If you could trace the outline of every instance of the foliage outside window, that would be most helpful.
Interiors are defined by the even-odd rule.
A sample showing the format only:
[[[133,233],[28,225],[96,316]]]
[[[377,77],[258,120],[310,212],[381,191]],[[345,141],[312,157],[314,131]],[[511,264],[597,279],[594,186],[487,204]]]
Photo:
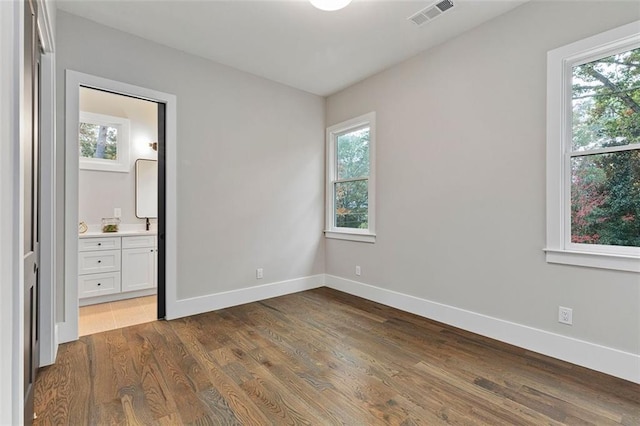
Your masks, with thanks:
[[[569,154],[571,158],[571,242],[576,243],[640,247],[640,47],[572,67],[572,139]]]
[[[81,169],[88,169],[108,171],[128,172],[130,167],[129,160],[129,120],[123,118],[91,113],[82,111],[80,114],[78,140],[79,150],[79,163]]]
[[[549,52],[548,85],[548,232],[547,260],[554,263],[564,263],[633,271],[640,271],[640,36],[636,23]]]
[[[369,242],[374,242],[374,191],[373,158],[375,143],[375,113],[371,113],[331,127],[327,129],[328,160],[327,158],[327,225],[325,233],[327,237]]]
[[[117,160],[118,156],[117,147],[118,135],[118,131],[117,127],[108,126],[81,122],[79,125],[79,136],[80,156],[84,158],[95,158],[111,160]]]

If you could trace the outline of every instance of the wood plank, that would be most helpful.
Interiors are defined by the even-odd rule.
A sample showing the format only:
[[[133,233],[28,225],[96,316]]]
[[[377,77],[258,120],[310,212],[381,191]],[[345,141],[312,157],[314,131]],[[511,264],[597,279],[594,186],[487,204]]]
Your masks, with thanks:
[[[41,370],[35,387],[36,424],[146,424],[169,425],[186,424],[253,425],[276,424],[392,424],[396,425],[479,424],[557,425],[561,424],[640,425],[640,386],[385,306],[325,288],[321,288],[172,321],[161,321],[93,335],[60,347],[56,364]]]
[[[149,323],[138,326],[123,329],[123,332],[127,338],[132,356],[137,362],[134,364],[141,378],[141,386],[144,394],[145,400],[154,419],[169,418],[178,411],[176,404],[169,387],[164,379],[161,368],[155,358],[153,345],[148,335],[153,335],[156,331],[153,327],[153,323]]]
[[[89,371],[89,360],[86,343],[82,340],[63,345],[58,352],[58,363],[40,370],[37,380],[39,390],[34,393],[35,412],[38,416],[33,424],[88,424],[91,417],[92,406],[91,383]],[[86,391],[78,394],[78,388]]]

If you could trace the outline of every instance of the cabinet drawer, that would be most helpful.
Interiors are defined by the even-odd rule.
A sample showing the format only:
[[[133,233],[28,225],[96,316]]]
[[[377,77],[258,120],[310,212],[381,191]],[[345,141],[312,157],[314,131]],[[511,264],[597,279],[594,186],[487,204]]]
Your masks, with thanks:
[[[120,292],[120,272],[113,272],[111,273],[106,273],[94,274],[79,276],[78,285],[79,297],[82,298],[98,296]]]
[[[122,248],[125,249],[141,248],[150,247],[156,247],[156,236],[152,235],[143,235],[141,236],[134,236],[122,237]]]
[[[79,275],[107,272],[116,272],[120,270],[121,260],[121,250],[106,250],[104,251],[79,252],[78,271]]]
[[[121,246],[120,237],[109,237],[107,238],[80,238],[78,244],[78,248],[80,252],[88,251],[107,250],[113,250],[120,249]]]

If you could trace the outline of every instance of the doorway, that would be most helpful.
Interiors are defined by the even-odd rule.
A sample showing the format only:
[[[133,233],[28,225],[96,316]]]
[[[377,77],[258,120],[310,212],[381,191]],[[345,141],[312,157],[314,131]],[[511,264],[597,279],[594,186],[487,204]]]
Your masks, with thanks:
[[[167,203],[175,199],[175,96],[168,94],[90,75],[66,70],[65,121],[66,157],[65,186],[65,271],[78,271],[66,273],[63,294],[64,321],[59,323],[59,344],[78,339],[80,305],[87,301],[99,301],[111,303],[117,300],[116,289],[122,290],[122,278],[130,285],[125,291],[138,296],[149,296],[153,291],[148,286],[148,277],[153,274],[157,284],[157,300],[154,318],[165,318],[167,306],[175,297],[176,254],[175,237],[175,210],[166,208]],[[156,160],[157,218],[136,216],[136,209],[123,201],[112,201],[100,210],[98,223],[96,212],[80,211],[80,197],[87,191],[81,178],[81,171],[92,171],[94,179],[99,172],[134,178],[137,159]],[[100,117],[90,116],[84,122],[80,114],[85,103],[81,101],[83,90],[120,97],[151,103],[156,109],[156,131],[145,140],[133,138],[129,128],[129,138],[124,138],[128,127],[120,120],[109,119],[101,125]],[[92,125],[98,132],[92,147],[89,136],[85,142],[87,150],[100,149],[99,157],[82,158],[82,123],[88,123],[87,130],[91,127],[93,120],[98,122]],[[145,266],[123,277],[123,269],[132,264],[140,265],[142,259]],[[155,146],[157,154],[147,155]],[[78,214],[93,218],[85,221]],[[80,233],[86,225],[85,239]],[[125,154],[128,140],[129,159]],[[172,236],[169,245],[166,239],[167,235]],[[147,221],[152,232],[146,231]],[[146,159],[139,154],[146,151]]]
[[[79,163],[78,178],[79,260],[78,280],[79,300],[79,335],[82,336],[157,320],[157,281],[159,266],[157,259],[158,179],[158,168],[159,126],[157,102],[86,87],[79,87]]]

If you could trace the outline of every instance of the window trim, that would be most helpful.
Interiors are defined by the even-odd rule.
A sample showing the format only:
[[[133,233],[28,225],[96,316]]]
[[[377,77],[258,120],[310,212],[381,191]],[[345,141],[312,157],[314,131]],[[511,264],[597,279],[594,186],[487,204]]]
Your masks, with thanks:
[[[118,155],[118,160],[108,160],[104,159],[83,157],[79,155],[79,168],[85,170],[91,170],[128,173],[131,169],[130,158],[130,119],[84,111],[79,111],[79,123],[87,123],[97,125],[114,127],[118,129],[117,151]]]
[[[584,64],[611,54],[640,46],[640,20],[550,51],[547,55],[547,179],[546,185],[547,209],[546,262],[633,272],[640,272],[640,248],[571,243],[570,236],[571,183],[570,176],[570,142],[572,137],[570,120],[572,109],[570,99],[572,87],[571,80],[573,66]]]
[[[375,180],[376,171],[375,167],[376,143],[376,112],[371,112],[331,126],[326,129],[326,187],[325,192],[326,196],[325,229],[324,233],[326,238],[330,238],[360,242],[375,243],[376,238],[375,227]],[[364,127],[369,127],[369,161],[368,192],[368,229],[359,229],[336,227],[333,220],[335,209],[334,184],[338,181],[337,177],[336,150],[337,137],[347,132],[356,130]]]

